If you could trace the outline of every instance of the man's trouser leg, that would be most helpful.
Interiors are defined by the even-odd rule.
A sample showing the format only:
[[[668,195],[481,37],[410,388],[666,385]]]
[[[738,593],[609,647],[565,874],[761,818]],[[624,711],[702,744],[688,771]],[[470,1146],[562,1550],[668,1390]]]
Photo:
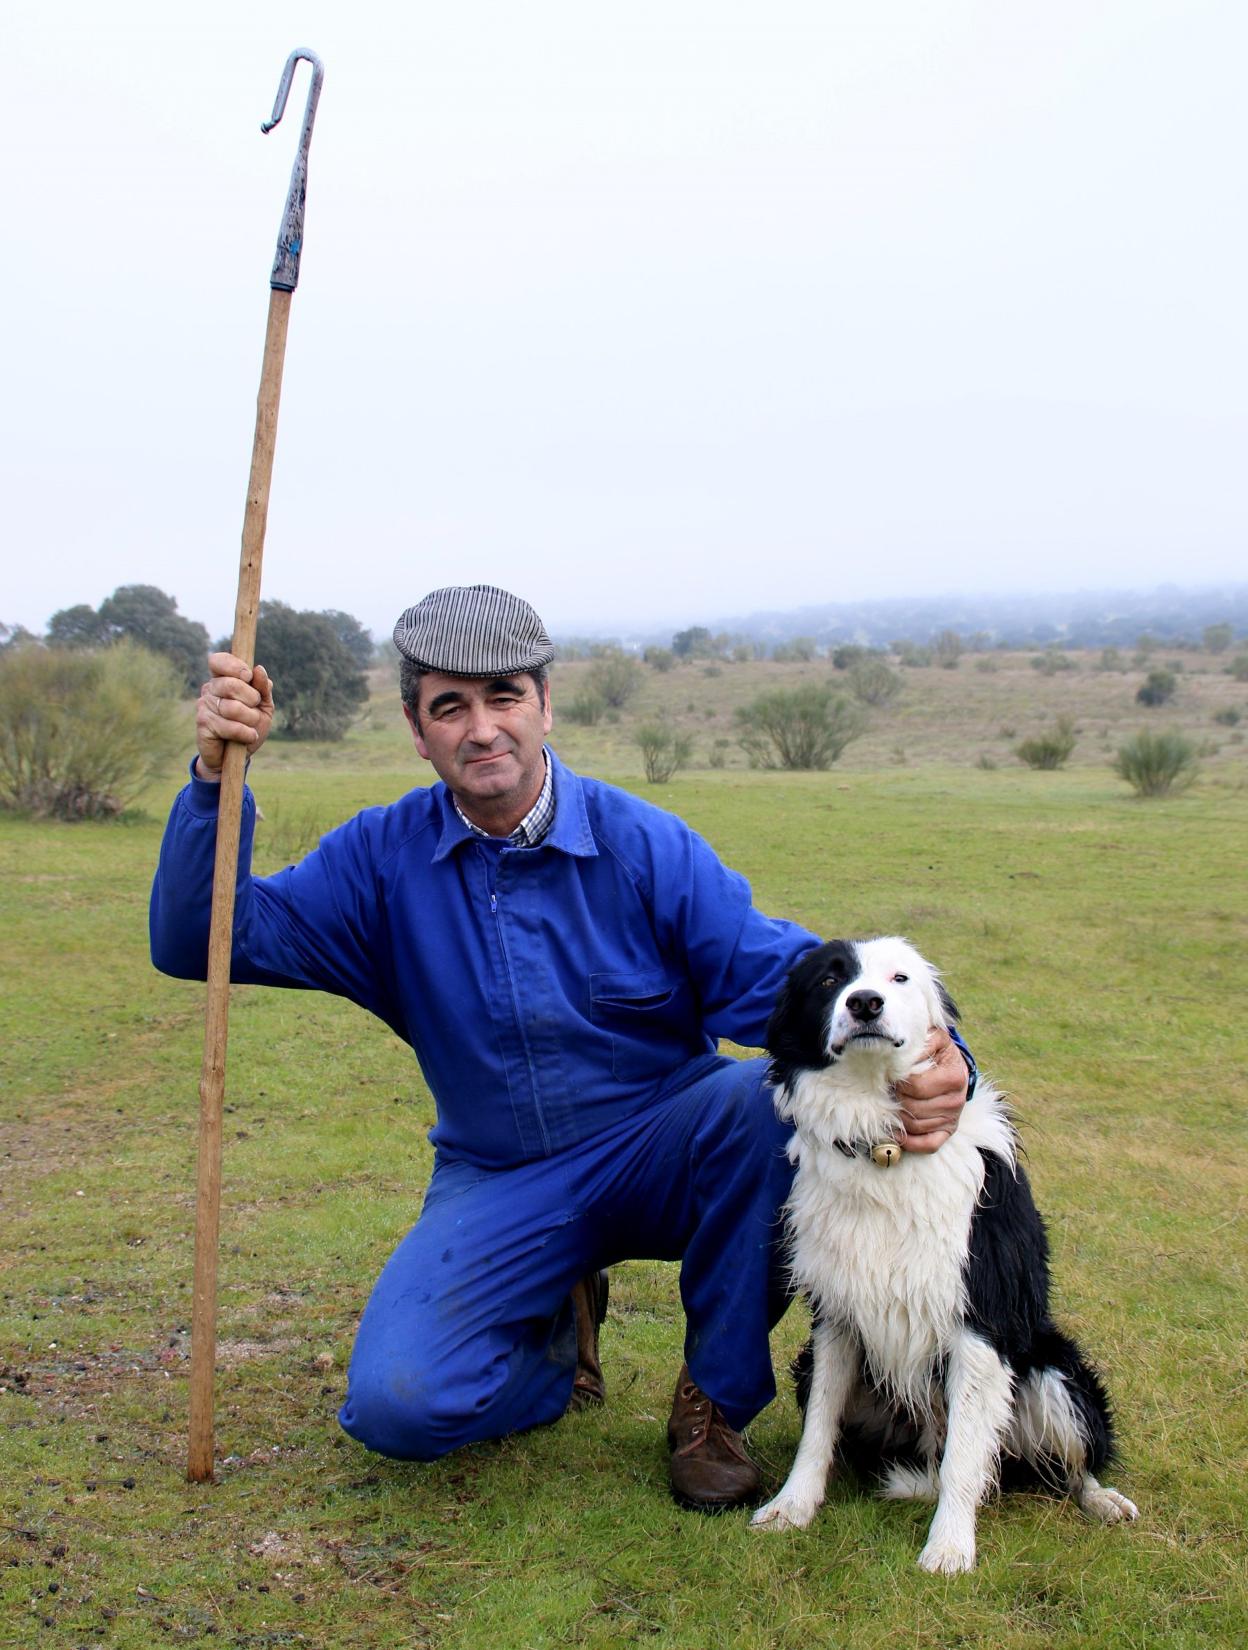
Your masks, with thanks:
[[[783,1150],[789,1131],[778,1123],[764,1079],[764,1060],[708,1062],[687,1084],[558,1156],[496,1172],[439,1164],[420,1220],[386,1265],[362,1320],[340,1420],[350,1435],[389,1456],[427,1460],[470,1442],[554,1420],[566,1409],[575,1367],[575,1335],[567,1298],[575,1281],[589,1271],[629,1258],[682,1259],[681,1288],[687,1318],[686,1355],[693,1379],[714,1399],[734,1427],[741,1428],[775,1395],[767,1332],[783,1308],[780,1211],[793,1175]]]

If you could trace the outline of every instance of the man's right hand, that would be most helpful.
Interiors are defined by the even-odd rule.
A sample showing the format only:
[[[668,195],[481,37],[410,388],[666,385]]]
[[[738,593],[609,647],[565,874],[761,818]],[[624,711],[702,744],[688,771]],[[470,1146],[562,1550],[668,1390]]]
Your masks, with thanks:
[[[227,742],[239,742],[251,756],[260,748],[271,728],[274,712],[272,682],[262,665],[251,667],[229,653],[209,654],[210,680],[202,686],[196,710],[197,777],[210,782],[219,782]]]

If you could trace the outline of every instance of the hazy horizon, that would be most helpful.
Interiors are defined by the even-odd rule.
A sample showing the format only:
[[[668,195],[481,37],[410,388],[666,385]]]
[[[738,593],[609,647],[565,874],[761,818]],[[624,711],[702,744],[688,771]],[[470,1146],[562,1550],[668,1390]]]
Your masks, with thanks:
[[[521,590],[559,633],[675,627],[764,610],[895,596],[1205,587],[1243,579],[1248,538],[1245,273],[1248,235],[1235,201],[1248,123],[1240,86],[1248,12],[1206,0],[1107,0],[1105,5],[884,0],[874,8],[791,0],[766,8],[648,0],[610,16],[560,0],[437,11],[378,4],[255,8],[223,0],[208,17],[133,0],[103,12],[74,0],[54,12],[17,0],[6,36],[0,123],[12,159],[6,213],[14,256],[0,268],[8,327],[0,524],[7,550],[0,620],[41,631],[54,611],[134,582],[159,585],[215,635],[230,629],[270,262],[307,85],[301,66],[283,125],[261,138],[285,55],[298,43],[319,51],[327,70],[311,155],[303,278],[294,300],[265,560],[264,592],[300,607],[345,609],[383,636],[401,609],[436,584],[487,581]]]

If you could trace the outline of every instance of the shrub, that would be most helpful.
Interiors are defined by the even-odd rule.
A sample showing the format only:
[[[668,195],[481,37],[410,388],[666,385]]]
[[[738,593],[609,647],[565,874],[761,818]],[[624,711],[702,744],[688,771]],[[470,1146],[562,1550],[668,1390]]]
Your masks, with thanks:
[[[995,756],[987,752],[981,752],[976,759],[976,768],[987,771],[996,771],[1000,764]]]
[[[643,724],[635,731],[634,742],[641,749],[647,782],[665,784],[680,767],[687,764],[692,753],[692,741],[689,736],[655,724]]]
[[[1157,733],[1146,731],[1140,733],[1119,748],[1113,769],[1142,796],[1162,795],[1185,788],[1195,777],[1197,771],[1196,750],[1191,741],[1175,730]]]
[[[120,813],[166,765],[188,733],[176,710],[181,681],[172,663],[126,640],[98,651],[27,646],[0,653],[0,804],[11,809],[68,820],[112,817]]]
[[[876,655],[858,658],[849,668],[849,680],[852,693],[861,704],[879,706],[891,702],[901,690],[903,684],[901,675]]]
[[[1228,672],[1237,682],[1248,682],[1248,653],[1243,653],[1236,656],[1227,667]]]
[[[834,648],[831,654],[831,662],[834,668],[839,671],[847,671],[870,655],[868,650],[859,644],[841,644]]]
[[[1074,670],[1075,666],[1074,661],[1066,654],[1055,648],[1047,648],[1044,653],[1033,656],[1030,662],[1032,667],[1049,676],[1062,672]]]
[[[1137,692],[1136,701],[1150,707],[1154,707],[1167,703],[1174,695],[1177,688],[1177,677],[1173,671],[1166,669],[1155,669],[1149,672],[1146,679]]]
[[[739,738],[751,766],[765,769],[824,770],[837,760],[847,745],[862,734],[866,723],[861,710],[829,687],[811,684],[790,690],[776,690],[759,696],[750,705],[737,709],[735,718],[742,731]]]
[[[950,629],[944,629],[935,637],[933,645],[936,658],[941,667],[948,669],[957,668],[964,649],[963,639],[957,631]]]
[[[1055,770],[1063,767],[1075,748],[1077,740],[1077,734],[1070,717],[1059,717],[1053,728],[1047,732],[1022,741],[1015,748],[1015,756],[1030,768],[1040,770]]]
[[[1231,706],[1221,709],[1214,713],[1213,719],[1217,724],[1232,727],[1236,726],[1241,719],[1241,711],[1236,707]]]
[[[1113,646],[1103,648],[1098,663],[1098,669],[1105,672],[1123,672],[1126,666],[1119,648]]]
[[[591,689],[583,691],[561,708],[560,715],[576,725],[593,726],[599,722],[606,708],[605,702],[599,694]]]
[[[590,668],[587,679],[589,691],[597,695],[608,708],[621,709],[636,692],[641,683],[642,667],[637,659],[615,649],[596,658]]]
[[[663,673],[670,671],[675,665],[675,655],[671,649],[661,646],[653,645],[645,648],[643,655],[644,662],[657,671]]]

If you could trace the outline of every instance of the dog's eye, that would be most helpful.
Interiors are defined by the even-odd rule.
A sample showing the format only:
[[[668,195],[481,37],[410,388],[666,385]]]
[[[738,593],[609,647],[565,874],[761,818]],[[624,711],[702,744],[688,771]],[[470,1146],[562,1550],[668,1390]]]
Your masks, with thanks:
[[[894,983],[909,983],[909,976],[903,973],[895,973],[892,977]]]
[[[834,990],[839,989],[840,982],[838,978],[830,975],[824,978],[820,983],[821,988],[827,990]]]

